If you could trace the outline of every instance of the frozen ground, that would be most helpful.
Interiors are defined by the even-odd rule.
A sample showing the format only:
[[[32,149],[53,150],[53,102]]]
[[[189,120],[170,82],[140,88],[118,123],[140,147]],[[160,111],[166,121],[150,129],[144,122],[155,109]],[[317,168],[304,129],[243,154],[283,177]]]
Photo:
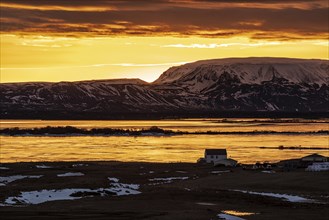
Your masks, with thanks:
[[[84,174],[80,172],[69,172],[67,173],[59,174],[56,176],[61,177],[69,177],[80,176],[84,176]]]
[[[110,182],[111,181],[115,180],[115,183],[110,183],[110,188],[86,189],[82,188],[62,189],[58,189],[46,190],[46,189],[34,191],[22,192],[17,196],[8,197],[2,205],[6,205],[37,204],[43,203],[51,201],[62,200],[72,200],[79,199],[84,197],[97,196],[107,196],[114,195],[119,196],[140,194],[139,188],[139,184],[127,184],[119,183],[117,178],[109,178]]]
[[[33,178],[31,179],[40,178],[44,175],[15,175],[13,176],[0,177],[0,186],[4,186],[8,184],[9,183],[13,182],[17,180],[28,178]]]
[[[35,168],[42,163],[22,163],[0,164],[10,169],[1,170],[2,181],[8,183],[0,188],[0,204],[1,220],[45,219],[49,220],[58,219],[84,220],[89,219],[101,220],[105,219],[138,220],[154,219],[161,220],[173,219],[178,220],[215,220],[220,218],[227,219],[241,219],[266,220],[289,219],[308,220],[312,219],[327,220],[329,211],[328,203],[329,193],[328,171],[316,172],[307,172],[303,169],[286,172],[277,169],[275,174],[263,173],[259,170],[246,170],[241,167],[231,168],[229,173],[226,168],[190,163],[144,163],[100,162],[82,161],[78,162],[56,162],[43,164],[54,168],[50,169]],[[57,174],[80,173],[86,174],[76,177],[58,177]],[[87,164],[82,166],[72,166],[75,164]],[[24,178],[28,176],[32,176],[40,178]],[[15,176],[24,177],[18,180]]]
[[[237,190],[233,190],[235,191],[250,194],[264,196],[279,198],[290,202],[302,202],[311,203],[316,201],[309,199],[303,197],[291,195],[285,194],[274,193],[256,192],[251,191]]]

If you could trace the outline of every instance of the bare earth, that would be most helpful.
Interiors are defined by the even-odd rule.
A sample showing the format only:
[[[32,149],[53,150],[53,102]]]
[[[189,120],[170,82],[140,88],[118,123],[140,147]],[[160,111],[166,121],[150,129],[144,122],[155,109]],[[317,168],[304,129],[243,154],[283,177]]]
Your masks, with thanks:
[[[245,170],[237,168],[228,169],[188,163],[169,163],[165,164],[151,163],[96,162],[59,162],[57,163],[22,163],[0,164],[10,169],[0,169],[1,177],[17,175],[44,175],[40,178],[17,180],[0,187],[0,203],[4,203],[5,199],[11,196],[17,196],[22,192],[46,189],[85,188],[93,189],[110,186],[108,177],[118,178],[121,183],[140,184],[141,194],[122,196],[99,196],[87,197],[76,200],[54,201],[33,205],[7,206],[0,206],[1,219],[159,219],[163,220],[184,219],[198,219],[202,220],[219,219],[217,215],[228,210],[251,213],[257,213],[238,217],[245,219],[264,219],[268,220],[277,219],[329,219],[329,172],[306,172],[302,170],[287,172],[264,173],[259,170]],[[245,190],[257,192],[278,193],[300,196],[318,201],[309,203],[297,202],[291,202],[278,198],[247,194],[231,190]],[[184,180],[174,180],[168,184],[160,181],[150,181],[151,178],[188,177]],[[80,172],[86,175],[80,176],[59,177],[56,175],[69,172]],[[36,165],[46,165],[52,168],[36,168]],[[222,172],[212,173],[214,171],[226,171]]]

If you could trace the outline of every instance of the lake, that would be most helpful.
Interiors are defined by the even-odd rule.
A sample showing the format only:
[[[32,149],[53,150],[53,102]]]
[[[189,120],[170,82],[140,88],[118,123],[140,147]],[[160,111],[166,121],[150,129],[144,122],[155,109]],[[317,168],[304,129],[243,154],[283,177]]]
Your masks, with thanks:
[[[153,136],[67,136],[63,137],[35,136],[0,136],[1,146],[1,163],[5,162],[78,161],[114,160],[123,161],[166,162],[194,162],[203,155],[205,148],[227,148],[228,156],[244,163],[250,163],[267,161],[274,162],[284,159],[300,157],[313,153],[329,156],[329,151],[311,148],[329,148],[329,135],[299,134],[290,135],[277,133],[278,134],[253,134],[243,135],[239,134],[221,135],[193,135]],[[49,126],[71,126],[88,129],[95,128],[105,128],[142,129],[157,126],[163,129],[177,131],[227,131],[231,132],[248,131],[272,131],[283,132],[287,131],[302,132],[309,132],[325,130],[329,130],[329,119],[314,120],[296,119],[283,119],[277,120],[263,119],[181,119],[179,120],[136,120],[102,121],[64,121],[18,120],[1,120],[0,124],[1,128],[33,128]],[[281,145],[286,146],[298,146],[310,148],[299,150],[280,150],[276,148]],[[259,147],[273,147],[264,149]]]

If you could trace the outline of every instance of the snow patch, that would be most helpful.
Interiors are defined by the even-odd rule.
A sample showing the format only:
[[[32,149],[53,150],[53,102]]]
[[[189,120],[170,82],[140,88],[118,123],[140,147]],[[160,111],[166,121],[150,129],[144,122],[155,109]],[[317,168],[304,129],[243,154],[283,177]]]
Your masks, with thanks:
[[[13,175],[15,176],[0,177],[0,186],[4,186],[8,184],[9,183],[13,182],[17,180],[28,178],[40,178],[44,175],[26,175],[28,176],[20,175]]]
[[[18,196],[8,197],[5,201],[1,206],[15,205],[24,204],[38,204],[51,201],[62,200],[74,200],[79,199],[84,197],[101,196],[114,195],[119,196],[140,194],[142,192],[138,191],[140,185],[136,184],[111,183],[109,188],[89,189],[82,188],[62,189],[40,190],[36,191],[22,192]],[[117,178],[109,178],[110,181],[117,180]]]
[[[140,186],[139,184],[131,184],[115,183],[111,183],[111,188],[107,189],[110,191],[114,193],[118,196],[131,195],[136,195],[141,193],[141,192],[137,190],[141,187]]]
[[[73,164],[72,167],[77,167],[88,166],[88,164]]]
[[[217,215],[219,219],[228,220],[245,220],[245,219],[231,215],[222,213],[223,214],[219,214]]]
[[[245,193],[255,195],[267,196],[270,197],[279,198],[286,201],[290,202],[307,203],[312,203],[316,201],[309,199],[298,196],[291,195],[285,194],[274,193],[256,192],[251,191],[237,190],[233,190],[233,191]]]
[[[149,181],[154,182],[158,182],[156,183],[148,184],[151,185],[157,185],[161,184],[172,183],[173,181],[180,180],[186,180],[190,177],[169,177],[165,178],[157,178],[149,179]]]
[[[53,168],[55,167],[44,165],[36,165],[35,167],[39,169],[46,169]]]
[[[225,173],[232,172],[229,170],[225,170],[221,171],[213,171],[209,172],[212,174],[216,174]]]
[[[5,200],[5,204],[15,205],[16,204],[38,204],[50,201],[63,200],[72,200],[81,198],[82,197],[77,197],[71,196],[72,194],[83,191],[86,192],[86,191],[90,192],[93,190],[83,189],[62,189],[60,190],[45,190],[35,191],[23,192],[18,196],[10,197]]]
[[[169,177],[167,178],[157,178],[149,179],[149,181],[166,181],[181,180],[185,180],[189,178],[190,177]]]
[[[1,165],[0,170],[8,170],[10,168],[6,167],[2,167]]]
[[[271,170],[265,170],[260,172],[265,173],[269,173],[267,174],[277,173],[275,171]]]
[[[267,109],[271,111],[275,111],[275,110],[279,109],[276,105],[268,102],[265,102],[267,106]]]
[[[118,183],[120,181],[118,180],[120,179],[116,178],[112,177],[114,178],[108,177],[108,179],[111,183],[112,182]]]
[[[178,173],[188,173],[185,171],[175,171]]]
[[[79,176],[83,176],[86,174],[79,172],[69,172],[67,173],[61,174],[57,174],[57,177],[70,177]]]

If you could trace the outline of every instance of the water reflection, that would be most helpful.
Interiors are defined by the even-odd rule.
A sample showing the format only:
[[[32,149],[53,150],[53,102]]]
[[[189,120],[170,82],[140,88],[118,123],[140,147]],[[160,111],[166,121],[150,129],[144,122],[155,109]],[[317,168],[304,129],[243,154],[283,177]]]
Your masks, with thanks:
[[[145,161],[148,162],[194,162],[203,155],[205,148],[226,148],[228,151],[228,156],[238,160],[239,162],[250,163],[258,161],[279,161],[279,160],[305,156],[312,153],[319,153],[329,157],[329,152],[326,150],[289,150],[267,149],[260,149],[261,146],[269,146],[276,147],[280,145],[290,146],[294,146],[298,145],[310,147],[328,147],[328,136],[314,135],[216,135],[180,135],[182,136],[160,137],[154,137],[150,136],[146,137],[13,137],[1,136],[1,162],[32,161],[70,161],[93,160]]]
[[[225,210],[221,212],[223,212],[223,213],[236,216],[248,216],[258,214],[260,213],[247,212],[243,212],[234,210]]]

